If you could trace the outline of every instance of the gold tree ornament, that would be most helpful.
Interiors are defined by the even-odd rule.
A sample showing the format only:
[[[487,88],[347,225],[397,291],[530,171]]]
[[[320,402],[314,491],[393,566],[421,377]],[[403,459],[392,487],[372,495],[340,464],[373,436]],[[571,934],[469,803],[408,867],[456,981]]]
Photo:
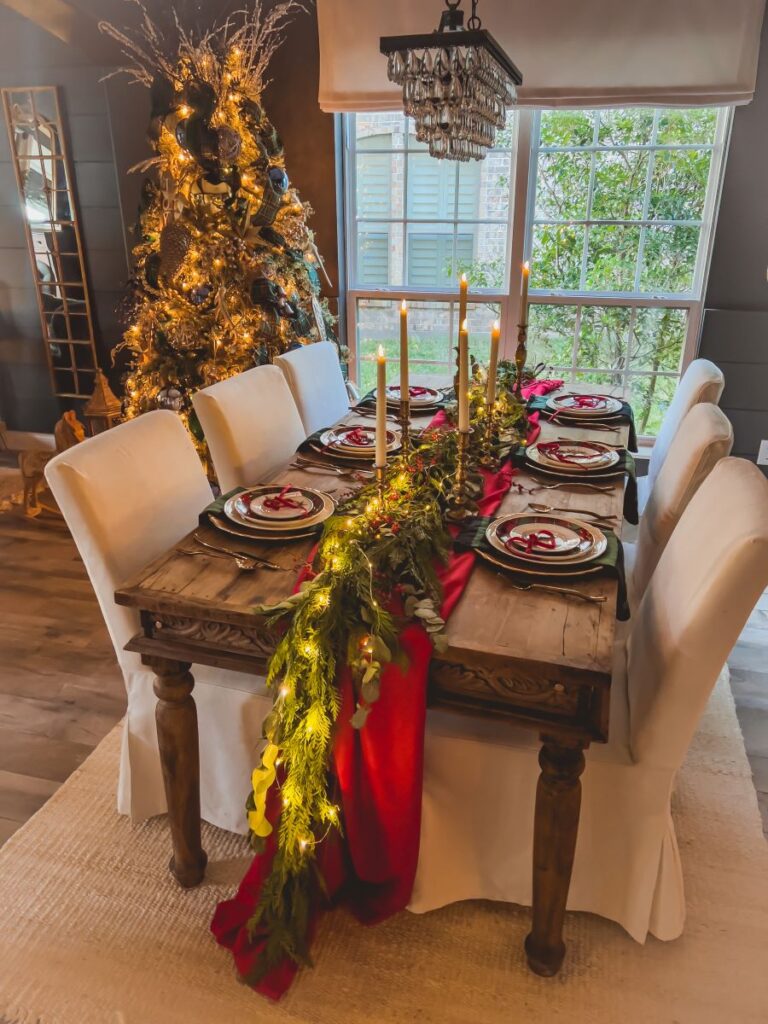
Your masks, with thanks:
[[[154,154],[132,169],[149,175],[144,184],[132,273],[130,310],[122,342],[114,350],[128,357],[125,413],[128,418],[169,403],[168,388],[178,391],[172,403],[187,421],[194,391],[266,361],[296,344],[324,340],[334,322],[324,306],[318,319],[321,261],[306,221],[311,212],[289,179],[280,136],[264,112],[262,97],[267,66],[282,40],[286,22],[305,7],[295,0],[272,3],[257,1],[249,8],[198,34],[186,28],[175,15],[173,31],[166,37],[139,2],[141,20],[135,35],[102,22],[101,29],[120,43],[128,62],[121,72],[151,91],[150,132]],[[199,430],[193,435],[203,453]]]

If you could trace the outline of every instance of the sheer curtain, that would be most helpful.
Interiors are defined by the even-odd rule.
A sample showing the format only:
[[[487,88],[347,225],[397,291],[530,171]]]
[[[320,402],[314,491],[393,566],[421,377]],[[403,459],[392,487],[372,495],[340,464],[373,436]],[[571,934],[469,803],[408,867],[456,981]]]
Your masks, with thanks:
[[[613,0],[539,0],[482,0],[478,13],[489,30],[521,70],[524,81],[519,91],[519,104],[534,107],[730,104],[750,102],[754,92],[764,0],[643,0],[639,3]],[[328,112],[396,109],[399,105],[399,90],[387,81],[385,57],[379,53],[380,36],[430,32],[438,26],[443,0],[317,0],[321,59],[319,103]]]

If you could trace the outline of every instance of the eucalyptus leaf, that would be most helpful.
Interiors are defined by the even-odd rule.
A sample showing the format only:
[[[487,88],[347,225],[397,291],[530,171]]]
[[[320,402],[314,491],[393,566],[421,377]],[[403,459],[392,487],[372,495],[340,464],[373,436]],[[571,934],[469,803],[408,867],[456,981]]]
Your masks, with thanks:
[[[356,729],[360,729],[364,727],[371,709],[364,705],[359,705],[357,709],[351,718],[350,721],[351,726]]]

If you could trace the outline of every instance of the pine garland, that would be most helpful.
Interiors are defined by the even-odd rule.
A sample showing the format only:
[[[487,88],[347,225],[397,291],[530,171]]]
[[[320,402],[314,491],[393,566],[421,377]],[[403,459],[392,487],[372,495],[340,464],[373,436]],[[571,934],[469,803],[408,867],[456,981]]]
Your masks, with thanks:
[[[275,703],[264,727],[266,744],[248,803],[252,842],[259,851],[275,825],[266,818],[267,795],[272,786],[279,786],[281,800],[276,853],[248,931],[267,935],[265,950],[248,982],[255,985],[287,955],[299,964],[310,964],[307,937],[310,910],[319,882],[315,858],[317,847],[331,830],[342,828],[340,808],[331,799],[328,789],[333,727],[341,705],[336,683],[338,666],[350,666],[358,704],[350,724],[361,729],[379,696],[383,665],[404,656],[398,649],[398,635],[405,620],[420,620],[438,649],[444,644],[444,621],[439,615],[442,593],[435,567],[447,561],[451,543],[443,522],[444,502],[453,482],[456,460],[456,432],[435,430],[424,434],[413,452],[390,461],[381,498],[376,484],[366,486],[346,501],[326,523],[313,564],[313,573],[296,594],[278,605],[256,609],[272,624],[287,620],[287,628],[270,661],[266,682],[275,692]],[[508,394],[506,424],[520,438],[525,419],[523,408]]]

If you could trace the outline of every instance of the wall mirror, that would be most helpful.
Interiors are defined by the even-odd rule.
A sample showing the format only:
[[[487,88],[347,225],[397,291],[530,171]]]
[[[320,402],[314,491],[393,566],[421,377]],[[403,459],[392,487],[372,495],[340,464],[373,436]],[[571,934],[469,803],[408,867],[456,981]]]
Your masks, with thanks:
[[[63,131],[60,104],[56,87],[2,88],[4,109],[40,315],[43,339],[54,393],[62,398],[85,398],[92,394],[97,363],[92,319],[78,219],[72,184],[72,174]]]

